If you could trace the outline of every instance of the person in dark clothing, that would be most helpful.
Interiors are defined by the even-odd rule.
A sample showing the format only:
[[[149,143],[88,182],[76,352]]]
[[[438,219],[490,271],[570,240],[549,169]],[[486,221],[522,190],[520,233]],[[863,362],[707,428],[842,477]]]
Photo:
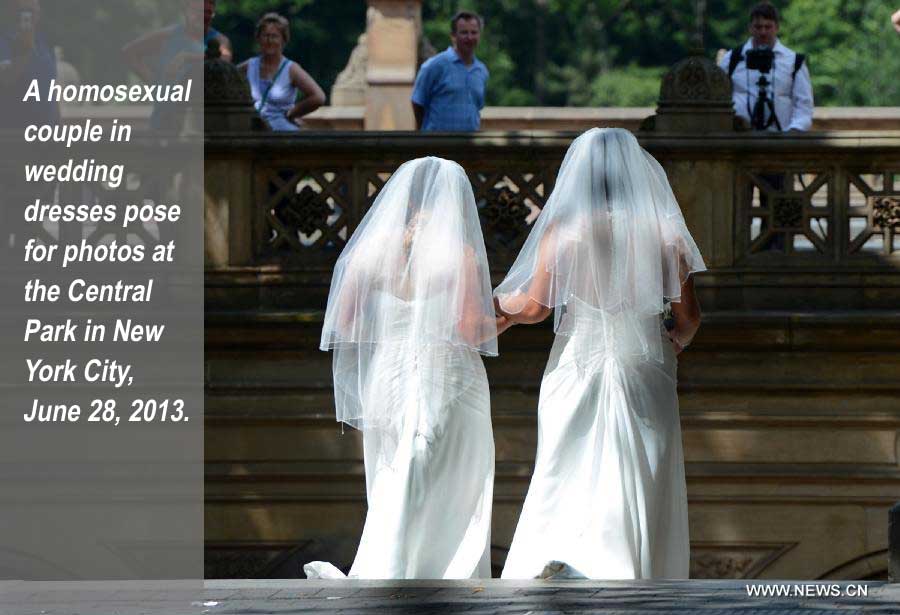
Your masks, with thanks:
[[[47,101],[45,96],[39,101],[22,102],[32,80],[38,79],[42,92],[57,75],[56,60],[52,45],[47,42],[40,29],[41,8],[39,0],[7,0],[3,7],[4,26],[0,27],[0,131],[19,131],[31,124],[54,124],[59,122],[60,116],[58,103]]]

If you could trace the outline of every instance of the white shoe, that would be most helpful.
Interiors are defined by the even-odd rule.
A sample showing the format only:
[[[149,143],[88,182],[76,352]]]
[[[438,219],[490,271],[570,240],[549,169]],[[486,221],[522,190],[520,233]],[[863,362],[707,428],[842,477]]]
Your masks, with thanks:
[[[555,560],[551,560],[535,578],[549,580],[576,579],[586,579],[587,577],[582,573],[564,562]]]
[[[347,577],[336,567],[328,562],[314,561],[304,565],[303,569],[308,579],[346,579]]]

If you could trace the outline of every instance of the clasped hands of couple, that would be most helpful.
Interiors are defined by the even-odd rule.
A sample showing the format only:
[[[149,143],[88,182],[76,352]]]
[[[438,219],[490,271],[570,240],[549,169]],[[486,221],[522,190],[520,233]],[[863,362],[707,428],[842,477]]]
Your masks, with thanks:
[[[499,297],[494,296],[493,301],[495,313],[497,334],[498,336],[513,325],[516,324],[508,314],[504,313],[500,306]]]

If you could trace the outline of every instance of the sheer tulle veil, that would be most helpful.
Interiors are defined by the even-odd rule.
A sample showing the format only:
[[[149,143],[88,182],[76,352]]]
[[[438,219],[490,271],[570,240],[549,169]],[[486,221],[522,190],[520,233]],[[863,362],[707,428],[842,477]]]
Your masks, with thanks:
[[[667,301],[680,301],[682,284],[691,273],[706,269],[660,164],[641,148],[633,134],[623,129],[594,128],[577,137],[566,152],[554,189],[510,271],[495,291],[502,309],[509,313],[521,310],[523,294],[543,305],[556,308],[555,327],[557,334],[570,334],[579,321],[586,320],[604,325],[593,329],[606,336],[598,342],[610,346],[615,343],[623,352],[662,361],[659,320]],[[538,275],[540,267],[550,276]]]
[[[390,178],[348,242],[335,266],[319,349],[334,350],[333,367],[337,419],[359,429],[390,426],[398,409],[365,402],[369,371],[378,352],[418,353],[427,363],[436,394],[449,394],[445,382],[454,368],[449,348],[487,355],[497,355],[496,331],[488,265],[477,210],[469,181],[459,164],[431,156],[404,163]]]

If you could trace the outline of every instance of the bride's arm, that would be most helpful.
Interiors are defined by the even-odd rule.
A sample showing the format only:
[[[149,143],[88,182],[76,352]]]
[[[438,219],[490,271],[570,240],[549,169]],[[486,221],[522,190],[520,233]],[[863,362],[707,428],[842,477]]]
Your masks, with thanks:
[[[340,309],[337,322],[337,328],[342,337],[349,337],[353,329],[357,310],[357,298],[355,295],[355,289],[349,288],[356,285],[347,284],[342,289],[342,296],[339,300]]]
[[[543,239],[531,284],[527,292],[514,295],[509,294],[495,297],[495,308],[498,314],[509,319],[511,323],[532,324],[545,320],[552,312],[552,308],[537,301],[532,297],[549,297],[550,293],[551,275],[549,269],[550,260],[555,253],[554,246],[554,237],[552,233],[548,233]]]
[[[676,355],[689,345],[700,326],[701,316],[700,305],[694,287],[693,276],[689,276],[687,280],[681,286],[681,300],[671,304],[675,325],[668,335],[675,345]]]
[[[370,303],[365,305],[365,299],[371,297],[375,291],[391,284],[391,280],[384,279],[386,271],[396,273],[400,268],[387,264],[382,256],[383,252],[372,246],[379,246],[380,238],[371,236],[367,241],[358,243],[352,254],[347,254],[337,302],[340,308],[337,314],[336,327],[342,336],[349,337],[357,333],[359,328],[366,324],[366,320],[371,318],[371,314],[364,314],[363,310],[376,308]]]
[[[481,280],[475,255],[471,248],[467,248],[464,258],[464,278],[461,290],[463,294],[461,298],[462,314],[458,325],[460,333],[465,341],[472,346],[476,346],[502,333],[510,324],[505,317],[495,317],[486,315],[481,301],[482,295]]]
[[[337,299],[338,311],[336,325],[337,330],[343,339],[351,337],[356,326],[357,319],[361,316],[360,312],[362,307],[359,303],[360,277],[361,273],[355,258],[351,258],[346,267],[341,285],[340,293]]]

